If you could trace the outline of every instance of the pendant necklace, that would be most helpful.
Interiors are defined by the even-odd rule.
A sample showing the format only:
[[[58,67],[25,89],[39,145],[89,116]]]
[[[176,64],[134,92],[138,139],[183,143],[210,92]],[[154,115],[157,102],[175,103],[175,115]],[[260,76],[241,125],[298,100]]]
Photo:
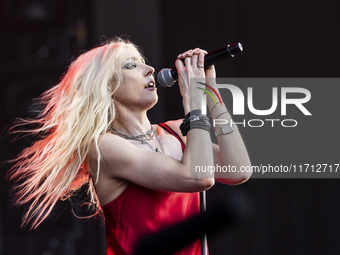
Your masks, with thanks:
[[[114,134],[115,134],[123,138],[131,140],[135,140],[141,142],[142,144],[146,144],[154,151],[160,153],[164,152],[164,148],[162,143],[161,142],[159,137],[152,126],[150,130],[143,134],[135,135],[130,135],[112,126],[111,126],[107,129],[110,131]],[[157,147],[155,147],[147,141],[149,141],[152,139],[149,137],[153,137],[154,135],[156,138],[156,145],[157,143],[160,145],[161,149],[160,150],[157,145]]]

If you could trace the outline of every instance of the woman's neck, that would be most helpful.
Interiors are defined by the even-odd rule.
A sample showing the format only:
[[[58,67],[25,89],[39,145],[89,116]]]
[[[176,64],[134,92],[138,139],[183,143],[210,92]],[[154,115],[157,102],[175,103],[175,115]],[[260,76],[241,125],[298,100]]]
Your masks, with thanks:
[[[151,124],[147,116],[147,111],[132,111],[126,108],[122,109],[123,108],[117,109],[116,107],[116,117],[114,121],[113,122],[112,126],[122,131],[131,135],[136,135],[143,134],[149,131],[151,127]]]

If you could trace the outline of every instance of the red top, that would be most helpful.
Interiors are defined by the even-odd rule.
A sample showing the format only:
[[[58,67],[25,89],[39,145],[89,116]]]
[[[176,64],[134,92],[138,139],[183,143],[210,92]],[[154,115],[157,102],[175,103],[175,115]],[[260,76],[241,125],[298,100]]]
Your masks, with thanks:
[[[184,193],[159,191],[148,189],[132,183],[131,182],[118,198],[106,205],[102,207],[104,212],[105,219],[107,250],[107,255],[118,255],[133,254],[135,243],[142,237],[148,234],[156,232],[164,228],[183,221],[192,216],[198,214],[200,210],[199,205],[199,193]],[[200,244],[200,239],[176,253],[176,255],[198,255],[201,253]]]
[[[118,255],[133,254],[135,244],[138,240],[148,234],[155,233],[162,229],[185,220],[192,216],[199,214],[200,210],[200,204],[199,193],[185,193],[161,191],[154,190],[142,187],[133,183],[129,183],[126,189],[113,201],[102,207],[104,212],[105,220],[107,251],[107,255]],[[180,251],[175,255],[197,255],[201,254],[201,248],[200,239],[198,239]],[[161,127],[173,134],[172,132],[163,126]]]

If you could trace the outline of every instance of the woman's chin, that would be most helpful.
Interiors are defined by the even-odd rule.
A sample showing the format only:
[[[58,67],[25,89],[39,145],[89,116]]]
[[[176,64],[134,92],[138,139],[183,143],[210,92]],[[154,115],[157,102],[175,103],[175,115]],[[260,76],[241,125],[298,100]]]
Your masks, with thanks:
[[[158,100],[158,95],[154,96],[156,97],[150,98],[149,99],[146,103],[147,110],[148,109],[150,109],[157,104]]]
[[[151,108],[157,104],[158,100],[158,95],[150,104],[150,108]]]

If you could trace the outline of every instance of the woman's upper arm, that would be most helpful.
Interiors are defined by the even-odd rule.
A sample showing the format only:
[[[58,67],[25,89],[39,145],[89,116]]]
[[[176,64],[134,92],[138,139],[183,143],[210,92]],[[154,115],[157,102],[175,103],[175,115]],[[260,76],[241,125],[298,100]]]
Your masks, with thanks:
[[[100,139],[99,148],[101,155],[101,171],[105,171],[105,175],[111,178],[123,179],[148,188],[162,190],[184,192],[194,192],[203,190],[210,188],[209,180],[203,179],[196,179],[190,178],[190,174],[189,167],[180,161],[173,158],[162,153],[141,150],[126,140],[117,136],[107,133]]]

